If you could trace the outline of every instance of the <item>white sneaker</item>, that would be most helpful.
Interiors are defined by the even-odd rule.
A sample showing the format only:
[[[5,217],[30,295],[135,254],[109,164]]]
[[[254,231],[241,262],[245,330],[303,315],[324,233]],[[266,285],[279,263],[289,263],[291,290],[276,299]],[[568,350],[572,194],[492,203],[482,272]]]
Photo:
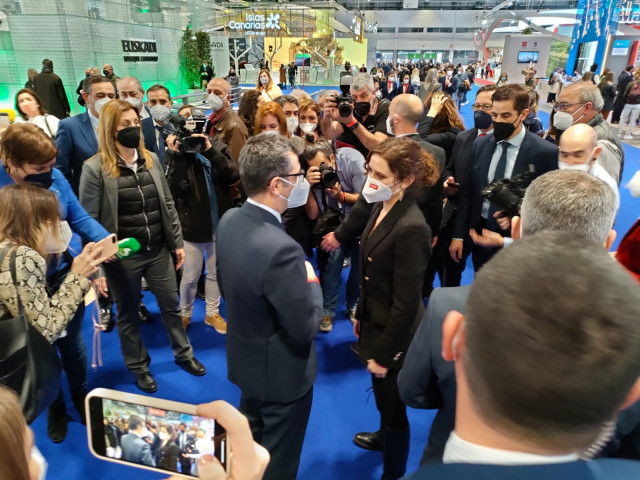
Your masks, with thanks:
[[[623,138],[623,139],[628,140],[632,140],[633,138],[630,134],[626,134]]]

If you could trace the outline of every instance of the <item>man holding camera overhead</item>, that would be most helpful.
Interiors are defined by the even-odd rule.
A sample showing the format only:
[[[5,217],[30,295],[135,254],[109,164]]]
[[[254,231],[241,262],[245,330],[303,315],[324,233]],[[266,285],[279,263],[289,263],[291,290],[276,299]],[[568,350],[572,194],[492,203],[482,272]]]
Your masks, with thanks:
[[[350,96],[345,95],[344,90],[342,96],[335,98],[327,98],[323,110],[322,130],[326,139],[336,140],[336,148],[348,147],[354,148],[366,157],[370,149],[388,138],[386,124],[389,106],[389,101],[385,99],[378,99],[374,94],[373,77],[365,72],[355,75],[349,89]]]

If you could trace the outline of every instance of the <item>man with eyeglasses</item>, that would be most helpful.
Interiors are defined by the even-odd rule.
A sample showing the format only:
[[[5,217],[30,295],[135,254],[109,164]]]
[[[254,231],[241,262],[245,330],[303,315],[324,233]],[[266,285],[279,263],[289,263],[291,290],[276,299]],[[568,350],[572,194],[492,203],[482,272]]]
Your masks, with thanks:
[[[262,444],[270,453],[271,459],[263,478],[269,480],[295,480],[312,402],[314,381],[317,373],[316,352],[314,338],[318,331],[323,314],[322,290],[312,267],[305,259],[302,247],[285,232],[280,216],[286,209],[304,205],[309,195],[309,187],[291,141],[283,136],[262,134],[248,139],[239,156],[240,179],[248,198],[242,207],[229,210],[221,219],[217,231],[218,283],[226,303],[227,323],[227,353],[228,379],[241,389],[239,409],[248,419],[255,441]]]
[[[599,89],[590,82],[578,81],[564,88],[558,96],[554,107],[556,112],[554,116],[553,124],[557,131],[556,138],[558,143],[563,132],[574,124],[587,124],[595,129],[598,139],[598,143],[602,150],[598,160],[600,165],[620,184],[624,167],[624,151],[621,143],[615,131],[603,117],[600,112],[605,104]]]

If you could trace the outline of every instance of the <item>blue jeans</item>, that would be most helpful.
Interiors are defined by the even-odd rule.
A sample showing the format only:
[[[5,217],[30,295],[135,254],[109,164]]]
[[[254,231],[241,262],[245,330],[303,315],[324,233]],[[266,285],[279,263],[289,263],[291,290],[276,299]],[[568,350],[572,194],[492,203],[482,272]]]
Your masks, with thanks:
[[[466,102],[466,98],[467,92],[466,90],[458,90],[457,93],[456,98],[457,96],[457,101],[458,111],[460,108],[462,103]]]
[[[323,303],[324,315],[333,318],[335,317],[335,310],[339,295],[339,289],[341,281],[341,276],[345,254],[344,248],[340,247],[330,254],[317,248],[318,261],[318,265],[320,272],[320,279],[323,295]],[[359,250],[358,245],[351,246],[351,265],[346,287],[346,295],[347,311],[355,310],[358,301],[359,293]]]

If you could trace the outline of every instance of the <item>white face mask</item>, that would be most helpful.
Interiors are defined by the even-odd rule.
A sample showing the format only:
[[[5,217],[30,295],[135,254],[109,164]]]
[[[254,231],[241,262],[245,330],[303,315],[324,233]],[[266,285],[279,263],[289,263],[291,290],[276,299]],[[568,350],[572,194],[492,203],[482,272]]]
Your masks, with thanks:
[[[287,200],[287,208],[294,208],[302,206],[306,204],[307,202],[310,189],[310,185],[305,177],[300,176],[296,183],[293,183],[283,178],[279,177],[279,179],[293,186],[288,198],[287,198],[279,194],[280,198]]]
[[[290,133],[294,133],[298,127],[299,125],[299,121],[297,117],[292,116],[286,118],[287,126],[287,128]]]
[[[40,469],[39,474],[37,480],[45,480],[48,468],[48,463],[36,445],[34,444],[31,450],[31,458],[34,462],[38,464]]]
[[[382,92],[379,89],[375,94],[376,98],[381,99],[383,96]]]
[[[268,83],[268,78],[263,76],[261,78],[260,76],[260,81],[263,86],[266,86]]]
[[[390,82],[394,82],[395,81],[395,77],[392,76],[388,78],[389,83]]]
[[[139,98],[129,96],[131,97],[128,97],[124,100],[133,106],[139,111],[142,106],[142,102]]]
[[[640,170],[633,175],[633,176],[627,185],[627,188],[629,188],[630,192],[633,197],[640,197]]]
[[[404,79],[403,82],[405,85],[408,85],[410,81],[409,79]]]
[[[50,232],[46,240],[45,247],[45,253],[50,254],[55,254],[64,252],[67,248],[72,237],[72,231],[67,221],[62,221],[57,225],[52,225],[50,228]]]
[[[454,71],[448,71],[446,72],[447,76],[452,76],[453,72]]]
[[[311,133],[315,131],[317,127],[317,123],[300,123],[299,125],[300,129],[303,133],[307,134]]]
[[[109,97],[105,97],[97,100],[94,102],[94,106],[93,106],[95,110],[98,115],[103,107],[111,100]]]
[[[390,187],[399,182],[395,182],[388,186],[379,181],[368,176],[364,187],[362,193],[363,196],[368,203],[373,203],[390,200],[392,195],[400,191],[400,189],[395,192],[392,192]]]
[[[207,98],[209,106],[214,112],[216,112],[220,110],[224,107],[224,100],[217,95],[216,95],[212,93]]]
[[[576,120],[574,120],[573,114],[566,112],[557,111],[554,116],[553,123],[554,127],[559,130],[566,130],[582,118],[583,114]],[[584,105],[578,109],[574,114],[584,107]]]
[[[584,163],[578,164],[568,164],[562,161],[558,161],[558,166],[559,170],[566,170],[581,171],[586,173],[590,173],[593,167],[591,163],[593,159],[594,149],[591,153],[588,158]]]
[[[268,131],[262,131],[261,134],[274,135],[280,134],[280,131],[278,130],[270,130]]]
[[[171,113],[170,109],[163,105],[156,105],[151,107],[150,111],[152,118],[158,122],[163,122],[168,119]]]
[[[391,118],[391,116],[388,116],[386,120],[386,126],[387,132],[388,134],[393,136],[394,134],[393,130],[393,126]]]

